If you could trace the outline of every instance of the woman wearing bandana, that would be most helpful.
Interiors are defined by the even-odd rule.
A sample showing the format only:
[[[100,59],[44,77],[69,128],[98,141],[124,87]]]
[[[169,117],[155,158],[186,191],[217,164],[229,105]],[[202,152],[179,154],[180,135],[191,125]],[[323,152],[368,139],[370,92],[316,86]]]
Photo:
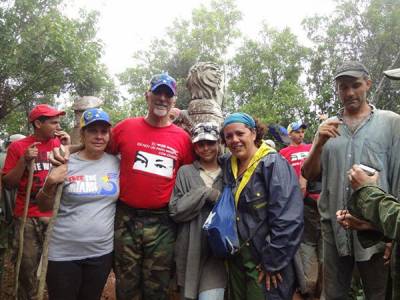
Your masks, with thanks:
[[[285,299],[292,299],[295,288],[295,273],[293,263],[293,258],[299,246],[303,230],[303,206],[302,197],[295,172],[285,159],[262,141],[266,128],[245,113],[233,113],[224,120],[221,136],[223,142],[229,149],[231,153],[224,166],[224,183],[233,185],[233,191],[236,208],[237,226],[240,243],[240,250],[228,260],[229,288],[230,299],[236,300]]]

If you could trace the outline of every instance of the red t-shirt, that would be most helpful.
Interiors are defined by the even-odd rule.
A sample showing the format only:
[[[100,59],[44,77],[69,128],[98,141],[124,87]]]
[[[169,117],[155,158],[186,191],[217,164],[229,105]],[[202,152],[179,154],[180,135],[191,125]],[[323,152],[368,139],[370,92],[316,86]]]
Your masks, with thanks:
[[[291,145],[285,148],[281,149],[279,153],[293,166],[298,177],[300,177],[301,173],[301,169],[302,165],[306,158],[307,158],[312,146],[312,144],[301,144],[297,146]]]
[[[52,212],[41,212],[38,207],[35,198],[38,192],[43,185],[51,165],[49,159],[49,155],[53,148],[61,146],[58,138],[54,138],[35,146],[38,148],[38,157],[35,161],[35,166],[33,176],[33,182],[28,213],[28,217],[52,216]],[[38,140],[33,136],[30,136],[14,142],[8,147],[3,173],[6,174],[15,167],[19,159],[23,156],[26,149],[32,144]],[[28,179],[28,169],[26,168],[18,186],[14,215],[18,217],[23,215]]]
[[[167,206],[174,186],[177,172],[181,165],[192,163],[194,158],[192,144],[189,135],[182,129],[173,124],[165,127],[154,127],[147,123],[143,117],[127,119],[117,124],[112,131],[112,143],[110,149],[112,153],[118,153],[121,155],[120,182],[120,199],[128,205],[135,208],[152,209],[159,209]]]

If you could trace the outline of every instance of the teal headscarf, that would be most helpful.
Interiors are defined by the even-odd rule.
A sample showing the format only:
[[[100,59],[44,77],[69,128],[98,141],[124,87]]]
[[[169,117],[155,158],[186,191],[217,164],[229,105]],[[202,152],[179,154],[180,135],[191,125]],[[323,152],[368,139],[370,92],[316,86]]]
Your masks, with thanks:
[[[251,128],[255,128],[256,126],[256,124],[253,118],[249,115],[245,113],[237,112],[238,113],[233,113],[227,116],[224,121],[223,124],[223,128],[224,128],[228,125],[234,123],[242,123],[246,125]]]

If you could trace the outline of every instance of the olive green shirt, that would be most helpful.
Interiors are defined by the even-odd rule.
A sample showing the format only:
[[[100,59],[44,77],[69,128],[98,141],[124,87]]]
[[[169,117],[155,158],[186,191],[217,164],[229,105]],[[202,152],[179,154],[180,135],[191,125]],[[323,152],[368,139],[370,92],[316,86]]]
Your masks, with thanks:
[[[384,250],[384,243],[380,243],[369,248],[365,249],[360,245],[356,234],[350,230],[346,230],[336,222],[336,210],[347,209],[347,203],[353,192],[347,174],[352,165],[361,163],[380,171],[380,176],[378,185],[385,191],[398,197],[399,191],[400,159],[400,116],[392,112],[377,109],[371,105],[372,112],[353,133],[345,124],[339,125],[340,136],[329,139],[323,148],[321,158],[322,190],[320,199],[318,203],[322,222],[322,231],[329,231],[328,235],[333,234],[339,256],[353,255],[356,261],[364,261],[369,260],[371,256]],[[342,120],[342,110],[337,117],[330,118]]]
[[[351,198],[349,205],[349,209],[351,214],[361,219],[365,219],[371,223],[376,227],[377,231],[359,231],[358,234],[359,239],[362,245],[366,247],[373,245],[383,239],[395,240],[391,260],[391,271],[392,285],[391,296],[387,297],[387,299],[400,299],[400,253],[399,249],[400,235],[400,203],[398,203],[396,198],[391,195],[386,193],[381,189],[375,186],[365,186],[355,192]]]

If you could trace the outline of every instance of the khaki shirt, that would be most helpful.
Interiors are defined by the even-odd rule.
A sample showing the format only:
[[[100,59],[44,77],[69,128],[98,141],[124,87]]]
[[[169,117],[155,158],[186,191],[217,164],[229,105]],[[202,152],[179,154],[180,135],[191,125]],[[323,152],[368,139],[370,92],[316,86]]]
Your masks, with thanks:
[[[353,255],[357,261],[365,261],[370,259],[372,255],[384,251],[384,242],[366,249],[360,245],[356,234],[352,231],[343,229],[336,221],[336,210],[347,209],[347,203],[353,192],[346,172],[355,164],[363,164],[380,171],[379,185],[382,189],[398,197],[399,193],[400,158],[400,116],[392,112],[377,109],[371,105],[372,111],[369,117],[353,132],[344,124],[339,126],[340,136],[329,139],[323,148],[321,159],[322,181],[322,190],[319,205],[322,223],[322,231],[328,231],[328,237],[333,235],[336,246],[340,256]],[[342,109],[338,116],[330,119],[342,119]]]

